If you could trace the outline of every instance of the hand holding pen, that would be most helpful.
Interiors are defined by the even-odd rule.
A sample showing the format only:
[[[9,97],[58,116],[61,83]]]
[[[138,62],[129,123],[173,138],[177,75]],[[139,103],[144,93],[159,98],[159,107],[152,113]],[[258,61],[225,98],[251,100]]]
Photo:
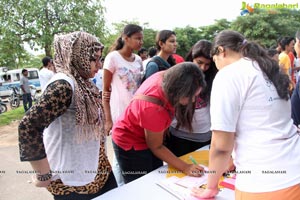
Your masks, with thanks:
[[[197,161],[191,156],[193,155],[190,155],[189,158],[192,162],[193,164],[198,165]]]
[[[190,155],[190,160],[194,163],[192,164],[188,164],[188,166],[184,172],[185,173],[190,176],[194,176],[199,177],[203,175],[204,168],[198,164],[196,160],[191,156]]]

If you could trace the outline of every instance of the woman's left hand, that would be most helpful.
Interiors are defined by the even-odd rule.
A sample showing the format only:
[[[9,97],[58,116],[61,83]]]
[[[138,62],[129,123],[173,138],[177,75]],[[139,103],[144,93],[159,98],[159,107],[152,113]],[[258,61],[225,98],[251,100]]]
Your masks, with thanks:
[[[235,170],[236,167],[235,166],[233,160],[233,158],[231,157],[229,162],[227,171],[231,172]]]
[[[193,188],[191,192],[191,195],[197,197],[197,198],[210,199],[214,199],[214,198],[218,193],[219,192],[218,188],[210,189],[194,188]]]
[[[36,176],[34,174],[32,177],[32,181],[35,185],[37,187],[46,187],[51,183],[51,179],[50,179],[46,181],[41,181],[37,180]]]

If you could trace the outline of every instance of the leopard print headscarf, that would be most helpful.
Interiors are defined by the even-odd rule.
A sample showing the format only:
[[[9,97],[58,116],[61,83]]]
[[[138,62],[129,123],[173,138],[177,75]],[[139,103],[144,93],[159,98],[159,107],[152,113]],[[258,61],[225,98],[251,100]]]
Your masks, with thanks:
[[[89,75],[91,72],[90,65],[91,61],[95,56],[96,52],[103,49],[103,45],[97,40],[97,38],[86,32],[74,32],[68,34],[55,36],[54,41],[54,48],[55,52],[54,57],[54,64],[57,72],[61,72],[64,73],[73,79],[75,86],[75,93],[76,121],[76,136],[79,141],[95,139],[101,139],[104,135],[104,115],[101,102],[99,98],[100,96],[99,92],[95,85],[90,82]]]

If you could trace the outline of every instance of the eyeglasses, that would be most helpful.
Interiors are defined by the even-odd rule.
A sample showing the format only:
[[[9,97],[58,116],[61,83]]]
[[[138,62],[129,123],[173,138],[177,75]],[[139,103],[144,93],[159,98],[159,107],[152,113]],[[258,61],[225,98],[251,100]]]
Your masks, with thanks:
[[[99,62],[101,62],[102,58],[102,56],[91,56],[90,61]]]

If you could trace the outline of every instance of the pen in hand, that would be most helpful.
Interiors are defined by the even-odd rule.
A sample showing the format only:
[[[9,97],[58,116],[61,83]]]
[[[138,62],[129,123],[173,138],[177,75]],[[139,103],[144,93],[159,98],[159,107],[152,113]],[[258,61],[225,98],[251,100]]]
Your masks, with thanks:
[[[194,163],[192,164],[198,165],[197,161],[191,156],[188,158]]]

